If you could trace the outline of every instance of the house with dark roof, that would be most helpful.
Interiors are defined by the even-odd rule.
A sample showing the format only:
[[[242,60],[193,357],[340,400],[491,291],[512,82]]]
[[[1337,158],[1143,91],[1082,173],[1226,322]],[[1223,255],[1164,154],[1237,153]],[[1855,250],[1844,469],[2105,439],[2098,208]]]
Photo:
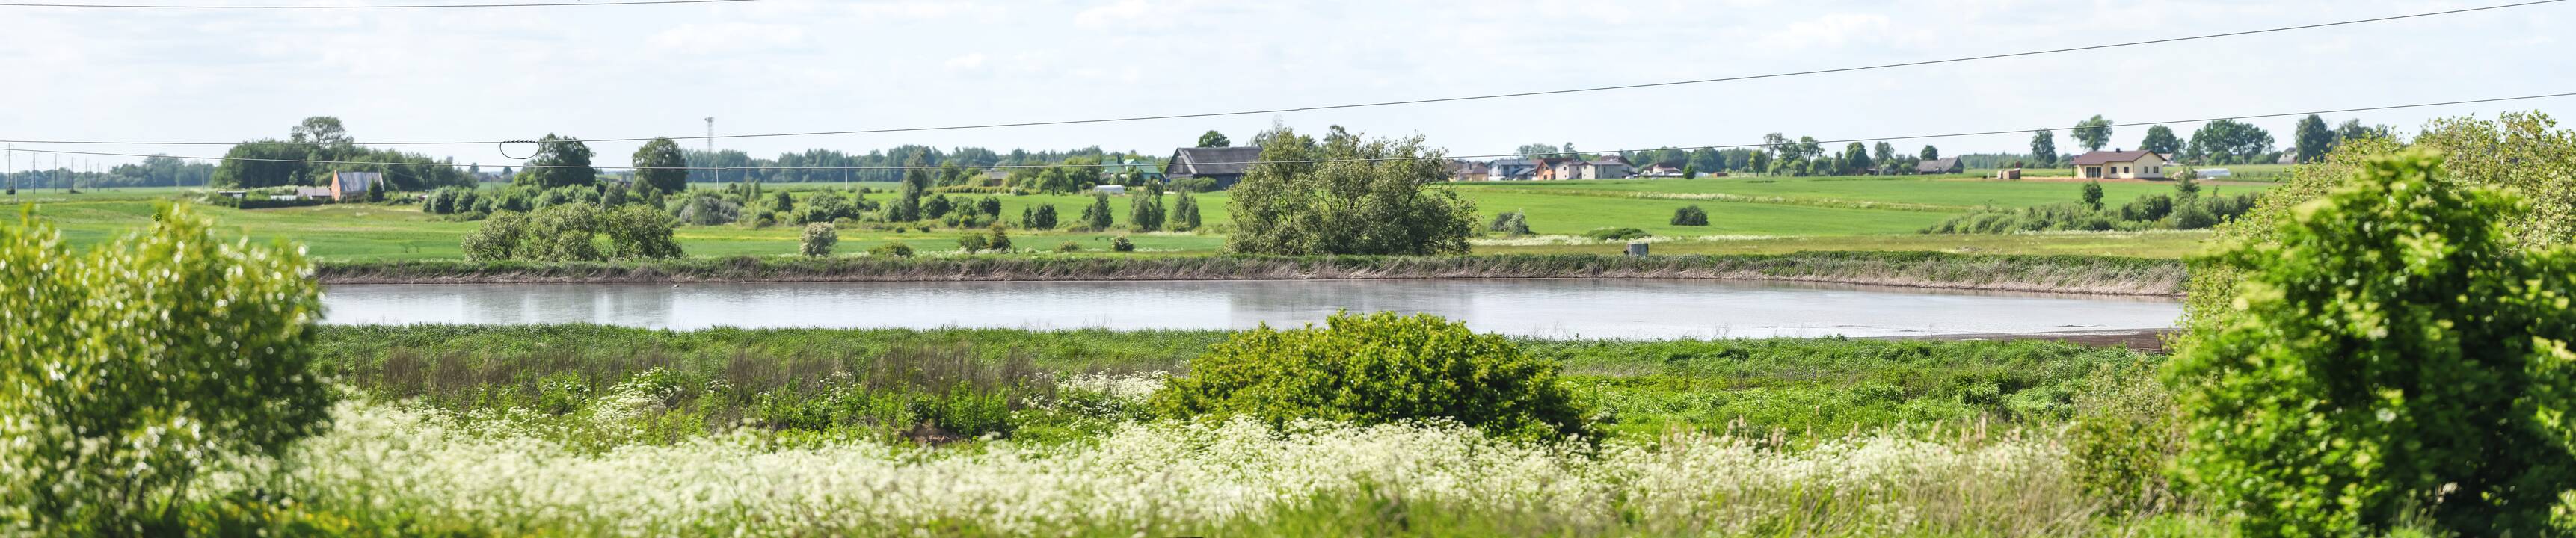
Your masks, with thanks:
[[[1964,166],[1957,157],[1950,157],[1938,159],[1922,160],[1916,163],[1914,174],[1955,174],[1964,172]]]
[[[1544,158],[1536,160],[1536,168],[1533,179],[1540,180],[1564,180],[1577,179],[1581,178],[1583,161],[1579,159],[1567,158]]]
[[[2162,155],[2147,150],[2125,151],[2116,149],[2108,152],[2096,150],[2074,158],[2071,163],[2076,169],[2078,177],[2092,179],[2110,178],[2119,179],[2161,179],[2166,177],[2161,170],[2169,161]]]
[[[1530,159],[1522,158],[1508,158],[1491,161],[1488,175],[1491,180],[1530,180],[1535,178],[1538,167],[1537,163]]]
[[[1258,159],[1262,148],[1254,147],[1214,147],[1178,148],[1163,167],[1163,175],[1171,181],[1202,177],[1214,180],[1214,189],[1225,189],[1240,181],[1244,175]]]

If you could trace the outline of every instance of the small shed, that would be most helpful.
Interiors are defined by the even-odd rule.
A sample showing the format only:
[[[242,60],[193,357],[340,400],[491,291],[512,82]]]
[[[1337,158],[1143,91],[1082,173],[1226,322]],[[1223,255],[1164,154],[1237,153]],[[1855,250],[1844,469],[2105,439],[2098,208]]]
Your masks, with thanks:
[[[1127,193],[1124,185],[1108,184],[1110,185],[1099,185],[1095,186],[1094,191],[1098,193],[1112,195],[1123,195]]]

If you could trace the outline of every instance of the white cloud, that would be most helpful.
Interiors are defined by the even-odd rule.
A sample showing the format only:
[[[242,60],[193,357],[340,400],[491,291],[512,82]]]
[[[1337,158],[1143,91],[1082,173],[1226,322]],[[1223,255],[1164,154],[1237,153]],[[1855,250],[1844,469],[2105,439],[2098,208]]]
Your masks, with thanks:
[[[952,70],[968,71],[977,70],[985,65],[987,58],[985,54],[978,52],[949,58],[943,65]]]
[[[649,40],[652,45],[662,49],[701,54],[752,50],[796,45],[804,41],[805,32],[803,28],[791,25],[741,22],[724,22],[708,24],[691,23],[679,25],[654,34]]]

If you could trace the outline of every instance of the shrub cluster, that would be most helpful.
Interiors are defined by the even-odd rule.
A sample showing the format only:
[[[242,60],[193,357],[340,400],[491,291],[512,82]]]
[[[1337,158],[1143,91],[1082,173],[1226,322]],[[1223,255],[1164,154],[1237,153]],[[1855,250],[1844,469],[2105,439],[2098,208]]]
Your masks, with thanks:
[[[2202,312],[2168,372],[2191,424],[2186,476],[2242,513],[2239,530],[2248,535],[2373,535],[2425,516],[2447,533],[2478,536],[2554,534],[2552,513],[2576,483],[2576,452],[2571,452],[2565,411],[2576,407],[2576,376],[2567,342],[2576,341],[2576,254],[2562,248],[2526,250],[2504,224],[2533,209],[2499,190],[2466,187],[2445,175],[2440,158],[2414,149],[2360,161],[2345,185],[2283,217],[2264,240],[2241,241],[2199,262],[2237,274],[2229,308]]]
[[[1708,214],[1696,204],[1677,209],[1670,220],[1669,224],[1677,226],[1708,226]]]
[[[1329,317],[1325,326],[1279,331],[1266,326],[1239,333],[1190,362],[1191,374],[1175,379],[1154,396],[1153,405],[1168,416],[1221,419],[1240,415],[1276,424],[1311,418],[1367,424],[1439,419],[1453,420],[1491,435],[1524,439],[1558,438],[1590,432],[1568,389],[1557,380],[1554,364],[1532,358],[1504,336],[1475,334],[1463,324],[1428,315],[1401,316],[1391,313],[1360,315],[1344,313]]]
[[[833,224],[818,222],[806,225],[800,247],[800,253],[806,256],[829,256],[838,241],[838,234]]]
[[[0,405],[0,495],[0,534],[118,536],[184,534],[167,519],[172,505],[187,502],[186,487],[198,473],[238,455],[273,455],[326,427],[331,395],[309,370],[314,323],[321,314],[318,289],[299,250],[283,244],[260,246],[218,236],[210,223],[181,206],[163,206],[150,229],[78,255],[66,250],[51,227],[27,217],[0,233],[0,309]]]
[[[531,214],[508,212],[497,213],[476,230],[466,235],[461,244],[470,260],[593,261],[641,258],[677,258],[683,252],[672,236],[673,219],[662,212],[644,206],[620,206],[604,211],[591,204],[572,203],[550,206]]]

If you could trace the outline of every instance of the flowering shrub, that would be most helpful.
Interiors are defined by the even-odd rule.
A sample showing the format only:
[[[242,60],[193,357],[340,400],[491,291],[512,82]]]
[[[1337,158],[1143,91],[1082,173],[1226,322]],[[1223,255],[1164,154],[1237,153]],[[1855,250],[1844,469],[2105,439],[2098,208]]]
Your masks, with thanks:
[[[74,256],[50,227],[27,216],[0,232],[0,328],[0,440],[0,535],[130,535],[171,533],[165,514],[204,466],[230,453],[273,454],[327,426],[329,393],[308,371],[312,326],[321,309],[309,265],[299,250],[224,239],[185,206],[163,206],[150,229]]]
[[[1155,397],[1155,407],[1173,417],[1250,417],[1274,424],[1311,419],[1371,424],[1430,419],[1449,419],[1494,435],[1533,439],[1588,433],[1568,389],[1559,382],[1552,364],[1531,358],[1505,337],[1476,334],[1461,324],[1428,315],[1402,316],[1391,313],[1356,315],[1345,313],[1329,317],[1326,326],[1280,331],[1265,326],[1239,333],[1192,361],[1190,375],[1173,379]]]
[[[829,256],[838,241],[837,231],[832,224],[825,222],[816,222],[806,225],[801,245],[800,253],[806,256]]]

